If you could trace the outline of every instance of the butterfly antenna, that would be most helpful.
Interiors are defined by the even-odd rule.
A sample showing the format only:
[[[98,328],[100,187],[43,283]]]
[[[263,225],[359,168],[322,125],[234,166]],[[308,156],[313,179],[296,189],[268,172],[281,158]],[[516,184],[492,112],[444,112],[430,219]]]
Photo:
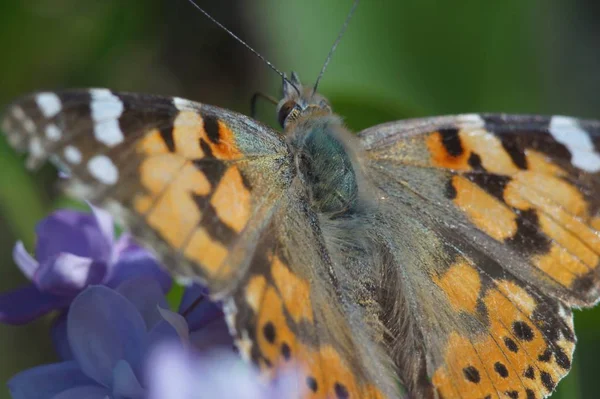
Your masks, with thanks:
[[[319,74],[314,86],[313,90],[313,94],[316,93],[319,83],[338,45],[341,40],[357,7],[360,0],[355,0],[337,37],[329,52],[324,64]]]
[[[214,18],[206,11],[201,7],[193,0],[188,0],[193,6],[203,14],[211,21],[222,29],[226,32],[233,38],[244,46],[267,65],[274,71],[279,75],[297,91],[300,96],[300,90],[291,81],[268,60],[235,34]]]

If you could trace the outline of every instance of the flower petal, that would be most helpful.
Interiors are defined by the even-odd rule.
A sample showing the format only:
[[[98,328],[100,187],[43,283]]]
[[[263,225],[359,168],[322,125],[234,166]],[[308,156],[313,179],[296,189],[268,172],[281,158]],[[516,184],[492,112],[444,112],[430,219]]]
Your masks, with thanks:
[[[213,323],[206,324],[201,328],[190,332],[190,336],[189,339],[193,347],[198,350],[217,349],[232,349],[234,344],[233,340],[229,332],[229,330],[224,318],[213,320]]]
[[[148,398],[149,399],[162,399],[166,398],[175,399],[190,399],[199,398],[203,393],[198,392],[194,397],[194,391],[195,387],[191,383],[191,365],[188,357],[181,347],[171,344],[164,344],[154,350],[147,364]],[[199,374],[197,378],[203,378]]]
[[[165,344],[153,351],[148,363],[148,399],[162,399],[166,397],[173,399],[190,399],[230,397],[240,399],[270,399],[275,397],[270,395],[270,390],[267,386],[262,384],[257,370],[243,361],[231,352],[224,352],[220,351],[195,357],[191,352],[185,350],[181,347]],[[282,398],[290,397],[286,395]]]
[[[70,253],[61,253],[52,257],[41,263],[33,278],[34,282],[42,292],[46,292],[53,293],[57,295],[75,295],[87,286],[100,283],[103,279],[106,273],[106,264],[86,257],[77,256]]]
[[[110,245],[112,247],[114,243],[115,229],[114,222],[112,216],[106,211],[87,202],[96,220],[99,230],[106,240]]]
[[[21,288],[6,293],[0,294],[0,322],[11,324],[23,324],[31,321],[38,317],[56,309],[67,307],[73,297],[65,297],[41,292],[32,283]]]
[[[76,362],[72,361],[40,366],[23,371],[12,377],[7,383],[13,399],[40,399],[51,398],[60,393],[66,390],[74,387],[95,384],[91,379],[83,374]]]
[[[104,387],[97,385],[88,385],[86,386],[81,386],[72,388],[62,392],[59,394],[52,397],[52,399],[110,399],[110,392]]]
[[[117,287],[115,290],[128,299],[132,303],[133,303],[142,316],[146,324],[147,330],[151,329],[160,321],[164,319],[159,312],[157,306],[167,308],[168,306],[160,285],[158,282],[150,277],[144,276],[145,277],[132,278],[126,281]]]
[[[58,210],[38,223],[36,227],[37,240],[35,252],[36,259],[41,263],[60,253],[70,253],[79,256],[107,262],[110,260],[112,242],[107,241],[99,226],[96,218],[93,214],[70,210]]]
[[[142,317],[133,304],[120,294],[104,286],[94,286],[88,288],[75,298],[69,311],[67,329],[69,342],[74,356],[84,373],[105,386],[111,386],[112,380],[112,371],[119,360],[123,359],[134,365],[139,364],[145,347],[146,326]]]
[[[29,253],[25,248],[22,241],[18,241],[15,245],[13,249],[13,259],[23,274],[30,280],[32,279],[39,265],[39,264]]]
[[[51,329],[51,337],[54,348],[58,355],[60,359],[65,360],[73,360],[73,356],[71,348],[68,340],[67,331],[67,313],[63,312],[54,322]]]
[[[144,397],[145,392],[129,363],[123,360],[118,362],[113,371],[113,393],[116,397],[131,398],[131,399]]]
[[[187,343],[189,340],[189,328],[187,323],[184,317],[176,313],[164,308],[158,307],[158,311],[159,311],[162,318],[173,327],[182,341]]]
[[[172,283],[172,279],[160,265],[156,259],[150,252],[135,244],[129,234],[123,234],[116,243],[113,257],[114,263],[111,267],[104,283],[111,287],[117,287],[123,282],[133,277],[148,276],[154,278],[160,285],[164,294],[169,291]]]
[[[185,312],[185,316],[191,331],[199,330],[212,323],[218,320],[224,320],[224,314],[219,303],[212,302],[207,296],[206,298],[190,309],[189,307],[181,312]],[[182,305],[179,309],[184,309]]]

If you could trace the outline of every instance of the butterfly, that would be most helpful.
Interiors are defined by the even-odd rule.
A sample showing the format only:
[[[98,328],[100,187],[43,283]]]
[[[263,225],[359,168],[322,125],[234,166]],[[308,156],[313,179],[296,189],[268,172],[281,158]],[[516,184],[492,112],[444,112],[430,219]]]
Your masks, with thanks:
[[[12,147],[28,153],[27,165],[34,169],[49,159],[71,178],[63,182],[66,192],[109,209],[176,274],[208,286],[212,300],[222,301],[229,329],[242,356],[268,375],[296,365],[297,389],[305,398],[544,398],[570,370],[576,341],[571,308],[593,307],[600,297],[600,122],[557,116],[475,114],[397,121],[373,127],[351,135],[326,99],[294,75],[285,79],[277,113],[283,132],[277,131],[249,117],[224,109],[179,98],[113,92],[107,88],[34,93],[8,105],[1,124]]]

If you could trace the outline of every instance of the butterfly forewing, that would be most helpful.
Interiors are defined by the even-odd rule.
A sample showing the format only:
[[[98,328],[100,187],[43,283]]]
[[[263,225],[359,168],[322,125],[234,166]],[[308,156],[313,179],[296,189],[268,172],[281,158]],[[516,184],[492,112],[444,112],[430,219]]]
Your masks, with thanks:
[[[256,237],[257,227],[266,216],[265,209],[277,199],[273,191],[286,183],[277,175],[266,181],[264,170],[285,172],[287,146],[275,132],[247,118],[228,111],[176,98],[117,93],[104,89],[94,89],[57,93],[38,93],[22,99],[7,109],[3,124],[10,143],[29,152],[28,164],[35,167],[49,157],[72,177],[65,182],[68,190],[80,198],[106,205],[123,216],[133,229],[165,258],[170,258],[169,266],[187,264],[188,271],[182,268],[177,272],[198,277],[207,282],[230,280],[233,272],[225,259],[230,254],[229,249],[247,233]]]

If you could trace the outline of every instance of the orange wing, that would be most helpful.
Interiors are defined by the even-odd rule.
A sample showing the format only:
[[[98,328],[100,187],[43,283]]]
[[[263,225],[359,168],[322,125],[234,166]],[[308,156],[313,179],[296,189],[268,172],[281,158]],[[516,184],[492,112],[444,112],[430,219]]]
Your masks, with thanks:
[[[395,338],[392,344],[401,379],[416,397],[475,398],[540,398],[549,395],[569,370],[575,343],[570,307],[593,306],[600,297],[599,181],[600,157],[596,149],[600,142],[600,124],[563,117],[554,118],[495,115],[465,115],[393,123],[372,128],[361,134],[368,177],[377,188],[379,223],[375,233],[390,256],[387,267],[397,291],[393,297],[384,299],[384,307],[398,304],[395,315],[387,323]]]

